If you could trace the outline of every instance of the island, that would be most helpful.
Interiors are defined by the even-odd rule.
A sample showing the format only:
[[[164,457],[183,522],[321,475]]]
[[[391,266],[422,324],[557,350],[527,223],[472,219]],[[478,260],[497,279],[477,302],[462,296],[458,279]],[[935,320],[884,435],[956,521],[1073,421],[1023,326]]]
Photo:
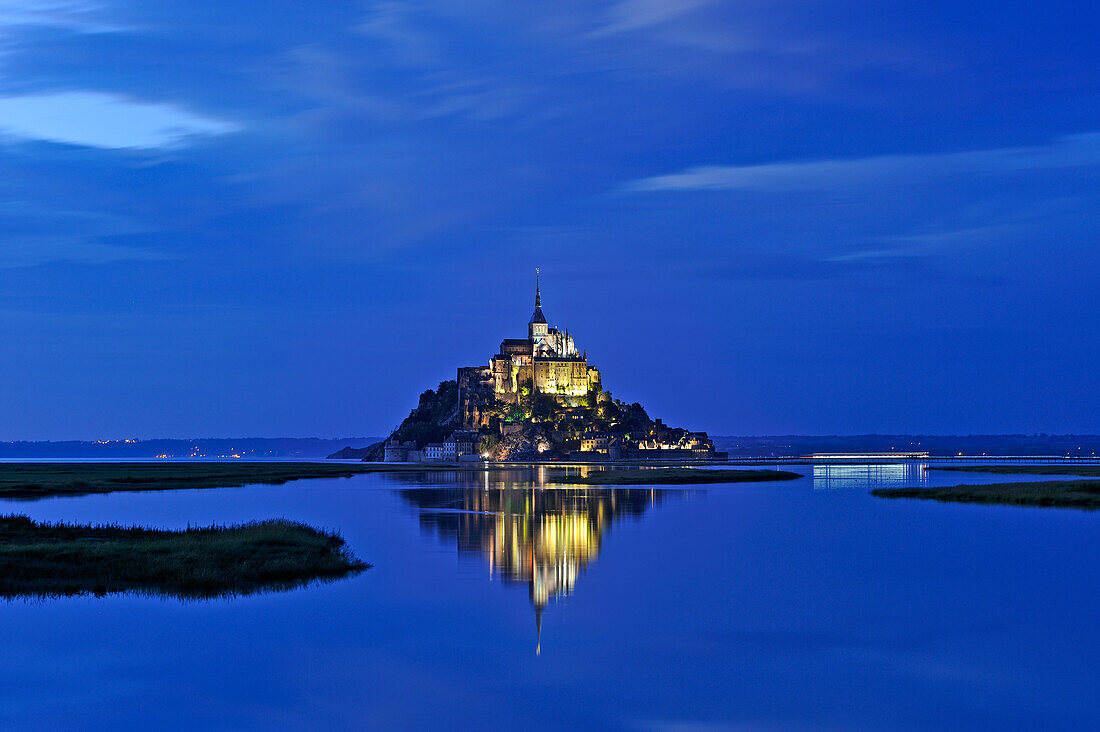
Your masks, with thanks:
[[[270,462],[183,462],[143,463],[124,462],[116,463],[0,463],[0,498],[29,500],[60,496],[74,496],[121,491],[136,491],[236,487],[252,484],[280,484],[294,480],[318,478],[345,477],[372,471],[371,467],[352,464]]]
[[[0,516],[0,598],[54,597],[90,594],[132,593],[192,599],[246,595],[264,591],[293,589],[315,581],[332,581],[364,571],[370,566],[352,555],[339,535],[291,521],[275,520],[221,527],[215,526],[173,531],[138,527],[102,526],[38,523],[25,516]]]
[[[536,271],[534,307],[525,338],[505,338],[486,365],[459,367],[455,377],[421,393],[418,404],[385,441],[367,448],[363,460],[405,463],[454,463],[488,461],[522,462],[560,460],[594,462],[622,460],[637,461],[698,462],[724,459],[726,454],[717,452],[707,433],[666,426],[660,419],[652,419],[638,402],[628,404],[616,399],[606,390],[602,375],[567,330],[551,327],[542,309],[541,291]],[[332,457],[355,454],[343,452]]]
[[[1100,478],[1100,465],[1071,464],[1053,465],[982,465],[960,466],[929,466],[924,469],[931,471],[965,472],[1007,475],[1011,474],[1034,475],[1068,475]]]
[[[919,487],[873,489],[870,494],[884,498],[905,498],[926,499],[944,502],[1087,509],[1091,510],[1100,508],[1100,480],[1085,480],[1041,481],[986,484],[931,488]]]

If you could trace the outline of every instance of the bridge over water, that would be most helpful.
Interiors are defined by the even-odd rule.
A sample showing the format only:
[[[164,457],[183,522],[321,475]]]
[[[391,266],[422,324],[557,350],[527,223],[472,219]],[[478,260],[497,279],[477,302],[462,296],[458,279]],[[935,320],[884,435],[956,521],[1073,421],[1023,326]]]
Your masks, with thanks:
[[[800,456],[783,456],[733,457],[721,462],[732,464],[870,464],[921,462],[952,463],[1009,464],[1100,465],[1100,456],[1079,457],[1075,456],[1033,455],[964,455],[945,456],[931,455],[926,453],[886,453],[835,453]]]

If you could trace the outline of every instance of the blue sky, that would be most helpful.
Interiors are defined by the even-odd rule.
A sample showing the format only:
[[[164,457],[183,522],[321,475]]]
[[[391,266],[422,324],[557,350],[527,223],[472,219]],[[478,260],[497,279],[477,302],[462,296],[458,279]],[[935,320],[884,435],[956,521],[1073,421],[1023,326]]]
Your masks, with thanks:
[[[546,315],[578,338],[616,397],[641,402],[667,421],[720,434],[908,432],[1100,432],[1097,233],[1100,229],[1100,12],[1089,3],[633,0],[539,3],[468,0],[338,3],[222,2],[0,2],[0,439],[382,434],[403,418],[421,390],[493,354],[501,338],[525,333],[535,266],[542,267]]]

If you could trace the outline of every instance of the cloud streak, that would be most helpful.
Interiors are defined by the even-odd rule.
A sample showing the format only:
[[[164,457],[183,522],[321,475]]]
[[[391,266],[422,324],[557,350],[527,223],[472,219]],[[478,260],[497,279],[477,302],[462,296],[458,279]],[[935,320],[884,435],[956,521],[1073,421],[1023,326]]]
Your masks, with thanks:
[[[745,166],[727,165],[697,166],[678,172],[639,179],[623,185],[624,190],[637,193],[671,191],[736,191],[778,193],[852,190],[955,175],[992,175],[1100,167],[1100,132],[1058,138],[1047,145],[921,155],[888,155],[871,157],[794,162],[779,162]]]
[[[620,0],[608,10],[608,22],[593,35],[609,35],[640,30],[667,24],[712,3],[714,0]]]
[[[120,30],[119,26],[105,22],[100,17],[101,6],[92,3],[63,0],[0,0],[0,32],[6,27],[15,27],[22,26],[59,28],[80,33],[90,33],[111,32]]]
[[[154,149],[171,147],[196,137],[227,134],[241,129],[236,123],[205,117],[168,104],[142,102],[115,95],[89,91],[71,91],[58,93],[0,97],[0,134],[17,139],[36,140],[107,149]]]

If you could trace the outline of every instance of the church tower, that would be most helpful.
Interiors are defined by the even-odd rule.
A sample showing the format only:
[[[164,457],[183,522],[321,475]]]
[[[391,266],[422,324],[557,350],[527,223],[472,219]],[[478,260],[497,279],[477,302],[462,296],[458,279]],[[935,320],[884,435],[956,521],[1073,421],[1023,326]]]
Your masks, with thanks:
[[[535,306],[534,311],[529,322],[529,337],[533,345],[536,345],[546,337],[548,332],[548,326],[547,321],[541,309],[541,296],[539,284],[539,270],[536,268],[536,289]]]

